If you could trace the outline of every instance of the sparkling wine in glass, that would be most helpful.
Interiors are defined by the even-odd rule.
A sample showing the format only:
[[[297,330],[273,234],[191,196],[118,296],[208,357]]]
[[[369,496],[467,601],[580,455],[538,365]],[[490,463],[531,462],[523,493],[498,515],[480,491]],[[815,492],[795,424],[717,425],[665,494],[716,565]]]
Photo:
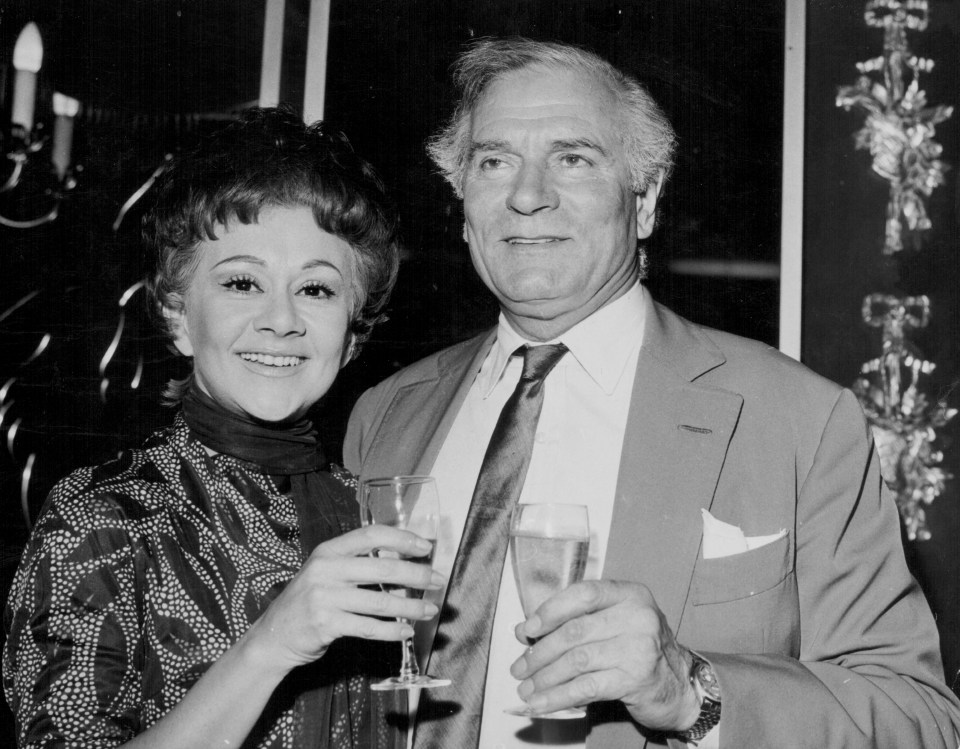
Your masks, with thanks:
[[[581,505],[553,503],[516,504],[511,517],[510,538],[511,561],[515,579],[525,617],[530,618],[544,601],[571,585],[583,579],[589,548],[589,528],[587,508]],[[509,708],[505,712],[535,718],[568,719],[585,717],[585,711],[580,708],[570,708],[549,713],[534,714],[527,705]]]
[[[390,550],[378,550],[373,553],[380,557],[400,558],[417,564],[432,565],[439,524],[439,502],[435,479],[428,476],[395,476],[397,477],[364,479],[359,486],[361,519],[363,525],[380,524],[411,531],[434,544],[429,554],[422,556],[406,556]],[[420,674],[412,637],[402,643],[402,663],[399,675],[371,685],[373,690],[392,690],[448,686],[451,681]],[[381,588],[385,591],[410,598],[422,598],[424,590],[382,583]]]

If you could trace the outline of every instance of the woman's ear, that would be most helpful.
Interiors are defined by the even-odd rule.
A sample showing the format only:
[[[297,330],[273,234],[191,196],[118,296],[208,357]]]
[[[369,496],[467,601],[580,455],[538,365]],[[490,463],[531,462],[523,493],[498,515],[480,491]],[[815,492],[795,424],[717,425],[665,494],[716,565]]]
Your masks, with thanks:
[[[340,367],[341,369],[353,359],[356,348],[356,335],[352,332],[348,331],[346,335],[343,351],[341,357]]]
[[[161,312],[167,324],[174,345],[183,356],[192,357],[194,352],[189,336],[188,326],[182,300],[171,300],[177,308],[165,305],[161,307]]]

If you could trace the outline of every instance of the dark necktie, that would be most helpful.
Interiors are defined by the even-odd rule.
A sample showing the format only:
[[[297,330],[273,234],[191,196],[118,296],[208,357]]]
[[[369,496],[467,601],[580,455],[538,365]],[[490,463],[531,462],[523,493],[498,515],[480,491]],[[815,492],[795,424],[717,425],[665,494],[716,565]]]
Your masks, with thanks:
[[[542,408],[544,379],[568,349],[561,344],[519,348],[515,353],[524,355],[523,372],[514,392],[503,407],[484,456],[449,583],[429,665],[429,672],[453,681],[448,689],[433,693],[428,690],[421,691],[415,730],[415,749],[471,749],[478,746],[492,625],[508,543],[511,512],[521,492],[529,464],[538,419]]]

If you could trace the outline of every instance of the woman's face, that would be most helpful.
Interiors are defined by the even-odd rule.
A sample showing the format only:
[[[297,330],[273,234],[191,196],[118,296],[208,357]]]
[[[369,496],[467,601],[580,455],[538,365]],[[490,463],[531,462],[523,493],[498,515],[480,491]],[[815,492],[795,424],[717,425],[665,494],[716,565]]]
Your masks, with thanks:
[[[207,394],[228,410],[271,422],[300,417],[327,392],[342,365],[349,359],[350,336],[347,332],[354,304],[353,249],[344,241],[318,228],[309,207],[271,207],[261,211],[258,223],[244,224],[234,220],[226,227],[218,227],[218,239],[199,243],[197,265],[179,311],[165,310],[175,330],[175,344],[182,354],[193,357],[195,382]]]

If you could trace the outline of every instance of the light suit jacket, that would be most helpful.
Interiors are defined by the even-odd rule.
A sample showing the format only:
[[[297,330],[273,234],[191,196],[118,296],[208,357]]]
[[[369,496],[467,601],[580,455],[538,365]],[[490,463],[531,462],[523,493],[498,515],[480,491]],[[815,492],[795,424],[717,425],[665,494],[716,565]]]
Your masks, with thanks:
[[[937,630],[923,595],[905,566],[895,504],[883,484],[869,429],[854,395],[762,344],[692,324],[650,300],[647,293],[646,324],[628,418],[603,578],[641,582],[651,590],[679,641],[706,656],[713,664],[723,692],[721,747],[888,747],[892,749],[958,747],[960,706],[943,682]],[[494,331],[440,352],[406,368],[361,396],[351,417],[344,447],[345,466],[362,475],[429,474],[443,441],[493,340]],[[590,749],[630,748],[669,743],[634,723],[618,703],[591,706]],[[780,540],[745,553],[714,559],[703,559],[701,507],[753,537],[788,531]]]

